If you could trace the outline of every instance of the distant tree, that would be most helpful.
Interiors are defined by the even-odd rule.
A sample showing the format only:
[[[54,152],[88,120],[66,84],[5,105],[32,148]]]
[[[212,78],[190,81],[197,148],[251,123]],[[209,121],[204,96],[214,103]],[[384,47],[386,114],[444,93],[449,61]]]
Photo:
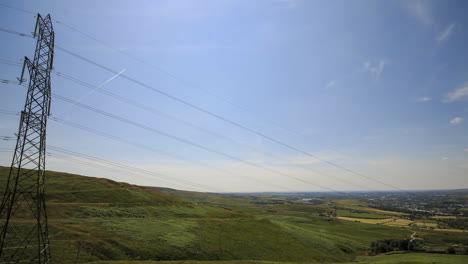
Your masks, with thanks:
[[[401,240],[393,239],[383,239],[385,240],[380,240],[373,242],[370,244],[369,253],[374,254],[385,253],[393,251],[405,250],[412,250],[413,248],[413,244],[411,243],[406,239]]]
[[[450,254],[455,254],[456,252],[454,247],[451,246],[447,248],[447,253]]]

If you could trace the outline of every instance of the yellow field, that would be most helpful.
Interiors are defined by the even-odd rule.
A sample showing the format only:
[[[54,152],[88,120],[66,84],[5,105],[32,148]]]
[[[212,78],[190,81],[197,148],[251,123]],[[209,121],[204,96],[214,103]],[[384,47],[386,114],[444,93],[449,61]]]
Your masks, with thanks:
[[[395,220],[384,224],[390,226],[402,227],[406,227],[410,226],[408,225],[415,222],[414,221],[403,219],[393,219]]]
[[[432,230],[436,231],[440,231],[453,232],[465,232],[465,230],[455,229],[436,229],[438,228]]]
[[[359,222],[363,223],[372,224],[381,224],[386,223],[393,220],[394,219],[389,218],[385,219],[367,219],[361,218],[343,217],[336,217],[339,219],[343,220]]]
[[[341,220],[351,221],[369,224],[380,224],[390,226],[411,228],[410,224],[414,223],[419,226],[437,227],[436,226],[438,225],[434,223],[429,223],[417,222],[410,220],[394,218],[380,219],[367,219],[363,218],[343,217],[336,217]],[[465,232],[465,230],[455,229],[441,229],[435,228],[431,230],[437,231],[454,232]]]
[[[390,215],[400,216],[403,215],[408,215],[405,213],[395,212],[382,210],[371,208],[363,208],[359,210],[361,210],[365,211],[372,212],[379,214]]]
[[[434,227],[434,228],[438,226],[437,225],[436,223],[429,223],[419,222],[415,222],[415,224],[419,226],[423,226]]]
[[[434,216],[430,218],[437,219],[454,219],[457,217],[453,216]]]

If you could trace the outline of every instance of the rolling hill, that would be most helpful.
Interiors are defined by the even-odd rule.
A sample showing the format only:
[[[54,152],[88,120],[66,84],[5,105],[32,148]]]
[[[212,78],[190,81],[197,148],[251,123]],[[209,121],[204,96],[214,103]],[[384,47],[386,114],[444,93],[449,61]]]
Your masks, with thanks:
[[[267,261],[290,262],[346,262],[354,260],[356,256],[366,251],[371,242],[379,239],[390,238],[401,239],[410,237],[411,231],[404,229],[378,225],[371,225],[316,216],[315,212],[323,210],[319,207],[299,205],[289,206],[285,205],[277,206],[275,210],[255,205],[244,199],[237,199],[219,194],[212,194],[166,190],[162,192],[154,189],[98,178],[48,171],[47,175],[46,194],[53,259],[55,263],[83,263],[101,261],[161,260],[220,261]],[[9,168],[0,167],[0,190],[3,191]],[[198,202],[193,202],[195,196]],[[199,202],[206,201],[208,205]]]

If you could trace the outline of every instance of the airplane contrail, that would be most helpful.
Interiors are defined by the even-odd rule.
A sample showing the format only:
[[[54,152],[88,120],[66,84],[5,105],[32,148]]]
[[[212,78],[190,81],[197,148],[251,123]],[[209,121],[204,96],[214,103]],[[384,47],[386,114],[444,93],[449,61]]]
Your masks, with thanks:
[[[100,85],[98,87],[100,88],[117,77],[121,74],[127,70],[125,69],[123,69],[123,70],[113,76],[104,82]]]
[[[95,88],[90,91],[81,98],[75,102],[79,102],[81,101],[87,97],[91,94],[97,89],[100,88],[114,79],[120,75],[127,70],[125,69],[123,69],[123,70],[119,72]]]

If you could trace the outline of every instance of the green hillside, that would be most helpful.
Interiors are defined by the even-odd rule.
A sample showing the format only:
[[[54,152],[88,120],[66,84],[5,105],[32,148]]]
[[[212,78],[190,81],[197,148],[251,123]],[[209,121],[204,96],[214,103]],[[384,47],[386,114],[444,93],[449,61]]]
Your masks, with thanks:
[[[101,261],[113,261],[148,260],[165,260],[216,261],[246,260],[225,263],[258,263],[258,261],[297,262],[348,262],[354,260],[356,256],[365,252],[372,241],[389,238],[401,239],[410,237],[411,233],[408,229],[377,225],[371,225],[317,216],[318,211],[323,213],[324,207],[304,205],[280,205],[271,207],[257,206],[245,199],[236,199],[218,194],[208,194],[177,191],[179,197],[186,196],[187,201],[153,189],[103,179],[56,172],[47,172],[46,194],[53,257],[55,263],[83,263]],[[8,169],[0,166],[0,187],[3,192]],[[198,196],[197,204],[192,200]],[[204,200],[207,204],[200,204],[200,200]],[[197,263],[195,262],[173,262],[177,263]]]
[[[468,256],[464,255],[450,255],[432,254],[410,253],[408,254],[403,254],[383,255],[379,256],[358,258],[356,261],[343,263],[341,264],[359,264],[357,263],[366,264],[466,264],[468,260]],[[259,261],[153,261],[109,261],[102,261],[93,263],[94,264],[319,264],[316,262],[281,262]]]

